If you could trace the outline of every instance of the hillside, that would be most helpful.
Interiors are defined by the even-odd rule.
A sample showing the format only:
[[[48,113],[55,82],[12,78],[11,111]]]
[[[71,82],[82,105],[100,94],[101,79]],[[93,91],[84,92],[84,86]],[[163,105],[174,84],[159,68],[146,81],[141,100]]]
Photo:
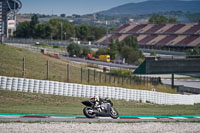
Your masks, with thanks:
[[[3,76],[18,77],[22,77],[22,63],[23,57],[25,57],[25,78],[40,79],[45,80],[46,78],[46,69],[47,59],[49,62],[49,78],[50,80],[61,81],[66,81],[66,71],[66,67],[69,62],[71,66],[72,65],[75,65],[74,64],[67,61],[64,61],[48,57],[43,55],[39,53],[32,52],[24,49],[16,48],[9,46],[0,44],[0,75]],[[70,71],[73,73],[72,78],[76,80],[76,73],[77,69],[75,68]]]
[[[47,59],[49,62],[49,78],[47,79],[54,81],[66,82],[77,83],[88,84],[88,67],[86,67],[91,65],[87,64],[89,65],[75,63],[65,60],[61,60],[45,56],[39,53],[35,53],[24,49],[16,48],[9,46],[0,44],[0,76],[18,77],[22,77],[22,61],[24,56],[25,58],[25,74],[24,78],[38,79],[42,80],[46,80],[47,70]],[[141,84],[136,83],[137,78],[133,80],[131,85],[129,82],[128,78],[119,77],[119,84],[116,78],[115,80],[113,75],[112,77],[111,75],[111,81],[109,84],[109,77],[106,78],[105,73],[95,72],[95,74],[94,75],[94,70],[91,68],[90,75],[90,82],[89,84],[94,85],[95,85],[118,86],[126,88],[130,88],[146,90],[152,90],[153,88],[157,89],[157,91],[161,92],[176,93],[176,91],[167,86],[161,85],[154,86],[154,85],[149,84],[145,84],[145,85],[141,82],[140,81]],[[69,80],[67,80],[67,64],[69,64]],[[81,80],[81,67],[83,68],[82,71],[82,83]],[[93,76],[96,75],[95,82],[94,80]],[[100,78],[101,82],[98,82]],[[122,79],[124,79],[123,82],[122,84]]]
[[[173,11],[177,11],[188,12],[188,11],[192,13],[196,12],[200,12],[200,7],[199,9],[200,1],[195,0],[193,1],[188,1],[170,0],[149,0],[151,1],[147,1],[138,3],[130,3],[116,7],[112,8],[112,9],[100,12],[99,13],[99,14],[106,15],[110,15],[110,16],[128,14],[135,15],[144,14],[148,14],[162,12]]]

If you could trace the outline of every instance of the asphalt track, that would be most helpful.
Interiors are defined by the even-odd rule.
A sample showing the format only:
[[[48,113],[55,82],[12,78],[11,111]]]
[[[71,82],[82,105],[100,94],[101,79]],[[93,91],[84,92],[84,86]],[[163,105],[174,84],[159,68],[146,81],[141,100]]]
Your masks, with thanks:
[[[0,114],[0,122],[36,122],[40,121],[47,122],[158,122],[162,121],[164,122],[183,121],[191,121],[200,122],[200,115],[195,115],[177,116],[121,116],[117,119],[113,119],[109,117],[97,117],[93,119],[89,119],[82,115],[48,115],[30,114]]]
[[[135,69],[139,67],[137,66],[131,65],[121,64],[117,64],[106,62],[96,61],[92,60],[88,60],[80,58],[65,57],[61,57],[61,58],[66,59],[77,62],[81,62],[88,63],[96,64],[104,66],[113,67],[124,68],[131,69]]]

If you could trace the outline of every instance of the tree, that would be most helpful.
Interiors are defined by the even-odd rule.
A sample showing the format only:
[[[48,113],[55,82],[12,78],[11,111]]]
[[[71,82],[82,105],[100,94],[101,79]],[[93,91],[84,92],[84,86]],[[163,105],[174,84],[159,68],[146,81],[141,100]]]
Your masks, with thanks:
[[[133,48],[134,49],[138,49],[139,48],[137,38],[133,36],[128,36],[124,39],[123,44]]]
[[[82,26],[79,26],[78,31],[79,29],[78,33],[79,31],[78,35],[78,39],[79,38],[82,40],[87,40],[89,32],[88,26],[84,25],[80,25]]]
[[[87,39],[90,41],[97,40],[104,36],[106,32],[106,29],[104,27],[90,26],[89,27],[89,37],[91,37]]]
[[[71,23],[67,21],[63,21],[62,24],[63,22],[63,35],[64,33],[63,37],[64,36],[66,40],[71,39],[69,38],[74,37],[75,33],[75,27],[74,29],[75,26]]]
[[[19,25],[18,25],[16,30],[15,35],[16,36],[20,38],[27,38],[31,37],[31,33],[30,35],[31,31],[30,26],[30,22],[21,22],[23,23],[19,23]]]
[[[86,57],[87,55],[91,53],[91,51],[92,51],[90,47],[82,47],[81,50],[81,55],[82,57]]]
[[[99,48],[97,52],[96,51],[96,56],[102,55],[106,55],[107,53],[107,49]]]
[[[79,45],[74,43],[71,43],[67,48],[67,50],[69,54],[70,57],[73,57],[75,55],[76,56],[80,56],[80,53],[81,49]]]
[[[178,23],[176,18],[169,18],[168,21],[169,22],[167,23],[174,24]]]
[[[53,30],[52,31],[52,26],[48,23],[44,23],[36,26],[36,31],[35,36],[38,38],[48,39],[46,38],[51,39],[51,34]]]
[[[186,53],[189,55],[200,55],[200,48],[197,48],[197,47],[193,49],[191,49]]]
[[[65,16],[66,18],[66,14],[62,13],[64,14],[60,14],[60,17],[64,18]]]
[[[139,56],[138,51],[137,51],[133,48],[129,46],[125,45],[126,46],[123,46],[121,54],[123,58],[125,58],[127,63],[132,64],[134,64],[139,58]]]
[[[113,51],[110,49],[108,49],[107,52],[108,55],[110,55],[111,60],[114,60],[116,55],[120,52],[116,51]]]
[[[112,61],[113,60],[114,60],[116,55],[119,54],[118,47],[119,41],[117,40],[118,41],[111,40],[111,43],[109,45],[109,50],[108,48],[107,52],[110,56]]]
[[[118,49],[118,40],[114,41],[113,38],[110,42],[109,47],[109,49],[113,51],[117,51]]]
[[[174,24],[178,23],[176,18],[169,18],[169,19],[164,16],[160,15],[154,15],[149,19],[149,23],[158,24],[165,24],[169,23]]]
[[[153,50],[150,54],[150,56],[156,56],[156,52],[154,51]]]
[[[126,62],[130,64],[134,64],[138,65],[140,62],[140,60],[144,58],[143,54],[139,49],[137,38],[133,36],[127,36],[122,43],[123,44],[118,44],[119,48],[120,46],[120,51],[119,51],[121,56],[124,58],[125,58]]]
[[[54,35],[51,37],[56,40],[60,40],[61,36],[61,26],[62,20],[60,19],[51,19],[49,22],[49,23],[52,28],[52,33],[50,34]]]
[[[103,36],[105,35],[105,28],[101,27],[91,26],[84,25],[78,26],[74,25],[71,23],[67,21],[65,21],[61,19],[51,19],[50,21],[43,23],[39,23],[37,15],[33,15],[30,22],[23,22],[18,25],[15,33],[16,37],[25,38],[36,38],[51,39],[60,40],[61,38],[61,34],[62,32],[62,36],[67,40],[71,38],[72,37],[76,37],[80,40],[85,41],[92,41],[97,40]]]
[[[31,18],[30,24],[31,34],[32,37],[35,37],[36,33],[36,25],[39,24],[38,18],[36,14],[34,14]]]
[[[158,24],[164,24],[168,23],[168,19],[164,16],[157,15],[153,15],[149,20],[149,23]]]

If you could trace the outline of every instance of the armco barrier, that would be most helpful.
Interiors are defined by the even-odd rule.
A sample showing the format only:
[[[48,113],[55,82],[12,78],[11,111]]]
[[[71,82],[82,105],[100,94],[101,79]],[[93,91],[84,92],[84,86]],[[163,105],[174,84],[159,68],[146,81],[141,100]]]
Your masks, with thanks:
[[[84,97],[88,97],[99,96],[103,98],[107,98],[106,97],[115,99],[119,99],[129,101],[134,101],[149,102],[157,104],[161,104],[174,105],[179,104],[188,105],[192,105],[196,103],[200,103],[200,95],[188,95],[172,94],[156,92],[151,91],[139,90],[121,88],[117,87],[97,86],[87,85],[77,84],[58,82],[42,80],[27,79],[23,78],[19,78],[0,76],[0,90],[18,91],[25,92],[38,93],[45,94],[60,95],[65,96]]]

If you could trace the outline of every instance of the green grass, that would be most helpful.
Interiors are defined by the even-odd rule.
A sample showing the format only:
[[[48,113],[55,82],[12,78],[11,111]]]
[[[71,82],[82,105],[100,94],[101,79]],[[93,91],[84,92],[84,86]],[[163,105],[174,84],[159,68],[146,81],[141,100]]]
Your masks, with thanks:
[[[74,63],[71,63],[67,61],[64,61],[48,57],[41,54],[28,51],[28,50],[17,48],[12,47],[5,45],[0,44],[0,75],[3,76],[22,77],[22,60],[24,56],[25,58],[25,78],[40,79],[46,79],[46,65],[47,59],[49,62],[49,80],[62,81],[66,81],[66,70],[67,64],[74,65]],[[71,68],[71,79],[76,79],[77,75],[77,68],[73,68],[72,70]]]
[[[84,107],[85,106],[81,104],[81,101],[89,99],[87,98],[67,97],[61,96],[49,95],[35,94],[20,92],[16,92],[6,91],[0,90],[0,113],[21,114],[41,114],[74,115],[83,115],[82,111]],[[171,106],[167,105],[157,105],[148,103],[148,104],[143,103],[139,103],[131,101],[129,102],[118,100],[113,100],[114,106],[118,111],[120,115],[127,116],[167,116],[188,115],[199,115],[200,113],[200,104],[190,105],[192,106],[180,105],[175,105]]]
[[[47,48],[48,50],[52,50],[56,49],[62,51],[67,51],[67,48],[65,46],[51,45],[46,44],[42,43],[38,44],[36,44],[33,46],[38,47]]]
[[[68,83],[69,82],[73,83],[77,83],[88,84],[88,72],[87,69],[88,69],[87,64],[83,64],[73,63],[69,61],[65,60],[61,60],[45,56],[39,53],[35,53],[24,49],[16,48],[9,46],[1,44],[0,45],[0,76],[18,77],[22,77],[22,60],[24,56],[25,58],[25,74],[24,78],[38,79],[43,80],[47,79],[46,76],[46,65],[47,59],[49,62],[49,80],[56,81],[67,82],[67,64],[71,65],[70,66],[70,75]],[[177,92],[169,87],[162,85],[154,86],[150,84],[145,84],[147,85],[133,83],[130,85],[128,79],[124,80],[124,84],[122,86],[122,78],[120,78],[120,84],[117,83],[117,78],[116,78],[114,83],[114,78],[115,77],[111,76],[111,83],[109,83],[109,78],[107,75],[107,82],[105,83],[104,84],[105,78],[105,73],[102,73],[101,80],[101,84],[99,81],[99,73],[96,73],[96,80],[95,82],[93,76],[95,71],[91,70],[90,73],[90,82],[89,84],[93,85],[97,85],[116,86],[133,89],[135,89],[150,90],[155,89],[160,92],[175,93]],[[81,83],[81,67],[83,67],[83,80]]]

